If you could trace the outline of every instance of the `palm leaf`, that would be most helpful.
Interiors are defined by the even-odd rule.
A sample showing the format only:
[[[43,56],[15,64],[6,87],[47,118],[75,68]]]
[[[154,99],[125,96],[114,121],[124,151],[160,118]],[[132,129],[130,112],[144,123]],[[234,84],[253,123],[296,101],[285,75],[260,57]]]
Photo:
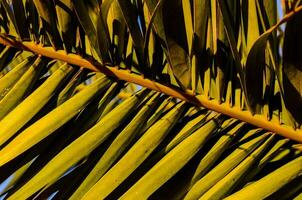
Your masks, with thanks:
[[[300,199],[302,190],[301,183],[302,168],[301,159],[301,146],[302,138],[301,121],[300,53],[301,43],[299,38],[302,7],[300,0],[282,2],[285,14],[281,19],[277,15],[278,1],[246,0],[225,1],[219,0],[193,0],[187,1],[143,0],[91,0],[87,1],[63,0],[50,1],[24,0],[9,1],[2,0],[0,6],[0,183],[5,184],[0,189],[0,198],[9,199],[135,199],[277,199]]]

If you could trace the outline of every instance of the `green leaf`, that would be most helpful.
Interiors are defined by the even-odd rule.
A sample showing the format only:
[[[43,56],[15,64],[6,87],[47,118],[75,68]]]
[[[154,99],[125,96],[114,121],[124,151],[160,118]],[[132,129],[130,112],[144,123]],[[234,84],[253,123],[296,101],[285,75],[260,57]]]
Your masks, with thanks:
[[[111,39],[111,45],[112,43],[114,47],[113,50],[113,56],[114,64],[119,64],[123,58],[123,56],[125,49],[124,49],[126,45],[126,32],[127,32],[125,20],[117,2],[118,1],[106,0],[101,5],[102,12],[104,20],[105,21],[107,21],[108,28]]]
[[[284,200],[291,199],[296,200],[300,194],[300,198],[302,197],[301,194],[302,184],[300,184],[302,181],[302,176],[298,176],[298,177],[294,179],[277,191],[268,197],[267,199],[275,199]]]
[[[14,69],[8,72],[5,76],[0,79],[0,100],[4,97],[22,76],[28,69],[29,68],[36,57],[34,56],[33,56],[26,59],[15,67],[14,68]]]
[[[4,117],[20,103],[21,103],[24,98],[30,93],[34,85],[38,79],[43,69],[47,66],[48,60],[45,58],[37,58],[37,59],[32,65],[16,83],[5,96],[4,98],[0,100],[0,120]]]
[[[76,191],[75,191],[70,199],[78,199],[82,197],[110,168],[118,159],[122,154],[125,150],[137,136],[140,132],[148,119],[154,108],[157,104],[158,99],[159,101],[160,94],[158,93],[149,100],[139,111],[135,116],[129,123],[113,141],[102,156],[98,162],[91,171],[88,175],[83,181]]]
[[[260,34],[259,30],[259,26],[257,12],[256,4],[256,0],[248,0],[248,15],[247,24],[248,22],[247,29],[247,46],[248,50],[252,47],[255,41],[256,41]]]
[[[245,76],[244,70],[242,65],[241,62],[241,58],[239,53],[237,49],[236,34],[234,25],[232,18],[235,16],[230,16],[228,10],[232,8],[227,2],[222,0],[218,0],[218,4],[220,9],[224,24],[226,34],[229,44],[233,59],[234,59],[234,65],[239,76],[239,82],[242,90],[246,97],[246,95]]]
[[[83,107],[87,105],[90,100],[99,92],[105,89],[112,82],[106,77],[104,77],[90,85],[84,90],[73,97],[61,105],[27,128],[19,134],[3,148],[0,152],[1,157],[0,162],[0,166],[4,165],[5,163],[24,152],[48,136],[63,125],[69,120],[77,114]],[[10,150],[11,146],[15,146],[15,151]],[[8,133],[3,137],[8,139]],[[58,69],[62,71],[62,68]]]
[[[138,23],[138,12],[136,7],[132,4],[130,0],[117,0],[120,9],[124,18],[126,24],[130,33],[134,46],[139,64],[139,66],[138,70],[142,72],[146,75],[147,75],[151,72],[148,71],[148,64],[146,61],[144,57],[144,37],[142,31],[141,33],[140,27]]]
[[[38,43],[39,39],[40,25],[39,16],[37,10],[34,4],[33,0],[26,0],[25,7],[26,11],[26,15],[28,22],[29,26],[28,28],[31,34],[31,39]]]
[[[302,60],[301,56],[302,46],[302,40],[300,36],[302,33],[302,13],[299,12],[287,23],[285,31],[283,50],[283,61],[282,72],[283,76],[282,81],[284,93],[284,98],[285,106],[294,118],[298,124],[302,124],[302,79],[301,81],[302,73]]]
[[[207,34],[208,20],[210,13],[210,1],[208,0],[194,0],[193,3],[194,16],[193,19],[194,32],[193,45],[192,70],[191,68],[192,87],[192,91],[195,92],[202,93],[202,89],[200,84],[202,75],[200,72],[202,68],[201,66],[204,65],[206,58],[205,58]]]
[[[8,2],[3,0],[1,2],[1,3],[3,7],[5,12],[2,15],[2,16],[4,20],[3,22],[6,23],[7,26],[5,28],[8,33],[9,34],[13,36],[18,37],[18,29],[15,17],[14,16],[13,10],[11,8]]]
[[[266,32],[260,36],[253,45],[250,50],[246,61],[245,72],[246,73],[245,77],[245,81],[247,93],[246,97],[248,101],[249,108],[252,113],[257,113],[257,114],[261,113],[261,109],[263,104],[262,100],[263,98],[263,77],[265,66],[265,51],[267,44],[268,39],[271,34],[271,32]]]
[[[191,9],[191,2],[186,0],[182,0],[182,5],[184,18],[184,22],[185,26],[186,34],[187,41],[189,53],[191,56],[193,41],[193,30],[194,32],[193,23],[193,17],[192,15],[194,14],[192,10]]]
[[[255,163],[260,160],[260,159],[268,148],[269,148],[274,139],[274,138],[273,134],[269,139],[265,141],[265,143],[260,146],[246,158],[235,168],[228,174],[218,182],[203,195],[200,199],[203,200],[212,199],[216,199],[218,200],[223,198],[229,194],[237,185],[239,182],[241,178],[243,178]]]
[[[86,193],[83,199],[92,199],[99,198],[103,199],[107,196],[120,184],[145,160],[160,143],[167,135],[178,119],[181,117],[185,107],[183,103],[178,105],[162,118],[146,131],[146,132],[128,151],[99,181]]]
[[[55,10],[55,7],[52,1],[45,1],[33,0],[39,15],[42,21],[43,27],[45,29],[48,36],[52,45],[55,49],[61,49],[62,47],[62,43],[59,32],[57,28],[57,18]]]
[[[78,71],[72,78],[61,92],[60,92],[58,96],[57,103],[58,107],[60,105],[69,99],[74,95],[76,87],[80,84],[83,78],[86,74],[86,73],[83,69],[79,69]]]
[[[20,51],[22,52],[17,52],[14,58],[8,63],[6,67],[8,70],[12,70],[14,68],[19,64],[30,57],[33,57],[34,56],[33,53],[32,53],[28,51]]]
[[[195,171],[191,181],[190,186],[192,186],[202,177],[210,170],[218,159],[219,159],[223,152],[225,152],[228,147],[233,140],[235,136],[240,134],[243,130],[246,124],[244,122],[238,123],[236,126],[236,122],[229,126],[225,129],[220,132],[227,132],[219,138],[219,139],[215,144],[207,153],[201,160],[198,165],[198,166]],[[231,130],[227,131],[233,126],[234,126]]]
[[[93,47],[92,52],[97,53],[93,55],[95,59],[102,63],[110,62],[110,52],[109,54],[110,39],[107,26],[103,18],[99,4],[97,0],[90,0],[85,2],[83,1],[74,0],[73,2],[74,8],[76,12],[77,17],[82,27],[90,42],[90,45]]]
[[[2,52],[1,50],[0,59],[1,57],[0,62],[0,71],[2,71],[12,60],[18,51],[17,49],[9,46],[6,46],[4,50]]]
[[[158,162],[138,181],[120,198],[123,199],[130,199],[141,198],[146,199],[161,186],[167,181],[183,167],[198,151],[215,132],[218,128],[218,124],[214,120],[210,120],[210,121],[197,130],[174,148],[164,157]]]
[[[29,197],[41,189],[50,184],[54,182],[62,175],[71,167],[85,157],[108,138],[111,133],[119,126],[140,102],[142,98],[146,95],[146,91],[144,91],[131,97],[118,106],[113,110],[109,113],[94,126],[66,147],[60,152],[43,168],[28,182],[21,188],[12,195],[9,199],[25,199]],[[97,83],[81,94],[77,97],[85,96],[90,93],[90,89],[94,89],[100,83]],[[75,103],[77,102],[69,101],[71,103]]]
[[[41,109],[49,100],[53,96],[55,91],[59,88],[65,78],[71,73],[72,69],[71,67],[65,64],[60,68],[50,77],[37,89],[23,101],[13,110],[0,121],[0,128],[1,132],[0,137],[0,145],[2,145],[10,138],[28,122],[34,115],[38,113]],[[0,154],[0,160],[6,158],[3,153],[1,149]],[[6,161],[2,162],[4,160],[0,161],[0,166],[6,163]],[[14,158],[7,155],[8,160]],[[17,151],[19,149],[13,148]]]
[[[75,15],[73,11],[73,7],[72,0],[55,0],[55,6],[58,19],[58,24],[59,32],[61,36],[65,50],[70,53],[75,46],[76,38],[76,32],[77,24],[74,19],[75,19]]]
[[[271,194],[276,191],[284,185],[300,175],[302,171],[302,156],[299,156],[299,157],[286,164],[269,174],[257,181],[247,186],[241,190],[233,194],[226,198],[224,199],[229,200],[243,200],[263,199],[267,197]]]
[[[200,198],[203,194],[216,184],[219,180],[225,176],[232,170],[263,142],[264,142],[267,137],[267,135],[261,135],[256,138],[249,141],[241,145],[227,157],[204,176],[198,181],[194,184],[190,191],[187,194],[184,199],[187,200]]]
[[[179,85],[185,89],[189,89],[191,84],[190,65],[190,61],[189,56],[188,47],[185,29],[184,17],[182,8],[182,4],[181,0],[177,0],[176,2],[169,1],[165,1],[162,8],[160,8],[156,11],[156,15],[153,23],[155,32],[156,32],[162,41],[162,45],[165,50],[166,56],[169,63],[169,67],[172,71],[172,76],[175,76],[176,80]],[[152,15],[155,9],[157,4],[157,0],[147,0],[146,3],[150,14]],[[167,10],[175,10],[175,12],[170,12]]]
[[[22,40],[29,40],[30,38],[25,12],[25,9],[22,0],[13,0],[12,3],[13,10],[15,14],[14,13],[14,17],[15,19],[18,32],[19,35]],[[17,13],[19,14],[16,15],[16,13]]]
[[[164,149],[164,152],[159,152],[162,153],[166,153],[173,149],[176,146],[200,128],[206,123],[212,119],[216,114],[217,113],[201,112],[200,115],[192,119],[185,124],[185,125],[176,135],[166,146]]]

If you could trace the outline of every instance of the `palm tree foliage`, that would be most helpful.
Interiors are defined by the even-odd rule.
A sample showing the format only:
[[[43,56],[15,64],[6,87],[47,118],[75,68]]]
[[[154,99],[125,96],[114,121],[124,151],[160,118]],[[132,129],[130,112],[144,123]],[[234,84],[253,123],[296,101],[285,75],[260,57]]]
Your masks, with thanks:
[[[107,67],[128,73],[140,74],[142,80],[150,80],[185,92],[189,91],[196,96],[201,95],[210,101],[216,101],[230,110],[235,109],[246,111],[271,121],[290,126],[298,132],[302,123],[301,76],[301,38],[302,6],[301,1],[283,1],[283,9],[286,14],[283,19],[277,19],[277,1],[259,0],[224,1],[220,0],[91,0],[83,1],[61,0],[50,1],[28,0],[2,0],[0,6],[1,32],[0,41],[11,41],[10,45],[0,45],[0,182],[6,182],[4,189],[0,191],[3,198],[12,199],[43,199],[50,197],[57,199],[197,199],[301,199],[302,189],[302,168],[301,145],[273,133],[226,115],[190,104],[163,93],[144,88],[138,89],[137,85],[91,70],[55,59],[43,51],[27,51],[26,46],[39,44],[44,49],[54,48],[64,58],[72,59],[75,54],[103,69]],[[287,21],[285,32],[279,26]]]

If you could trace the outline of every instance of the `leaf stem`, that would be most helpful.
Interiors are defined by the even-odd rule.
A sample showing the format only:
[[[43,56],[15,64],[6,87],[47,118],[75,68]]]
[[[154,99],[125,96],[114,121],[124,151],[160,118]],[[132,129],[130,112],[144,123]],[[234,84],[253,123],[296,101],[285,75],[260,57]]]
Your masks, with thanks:
[[[56,51],[51,47],[45,47],[34,42],[18,41],[4,34],[0,34],[0,43],[8,46],[12,46],[23,50],[30,51],[36,54],[59,60],[95,71],[101,72],[107,75],[118,79],[137,84],[150,89],[164,93],[167,95],[180,99],[198,106],[202,106],[206,108],[226,115],[246,122],[269,131],[271,131],[280,135],[298,142],[302,144],[302,129],[297,129],[295,130],[289,126],[280,124],[279,121],[275,120],[268,121],[265,116],[259,115],[252,115],[249,111],[241,109],[237,107],[231,107],[225,103],[220,103],[216,100],[210,100],[204,95],[195,95],[192,91],[188,90],[184,91],[176,87],[165,85],[143,77],[142,75],[132,73],[127,70],[119,69],[116,67],[108,67],[94,62],[75,54],[66,54],[66,52],[62,50]],[[292,12],[284,17],[278,24],[284,23],[293,16]],[[295,10],[295,12],[302,10],[302,5]]]

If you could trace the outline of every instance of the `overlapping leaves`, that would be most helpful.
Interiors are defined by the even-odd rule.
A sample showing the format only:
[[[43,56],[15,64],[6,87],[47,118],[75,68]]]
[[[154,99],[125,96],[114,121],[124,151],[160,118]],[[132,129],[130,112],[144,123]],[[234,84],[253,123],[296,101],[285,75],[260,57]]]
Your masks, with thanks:
[[[301,178],[302,167],[300,151],[294,149],[291,142],[265,131],[203,108],[197,108],[184,102],[179,102],[162,94],[144,89],[135,92],[132,85],[114,81],[99,73],[93,73],[55,61],[18,52],[25,57],[22,62],[9,61],[9,68],[3,70],[4,75],[0,80],[1,84],[8,86],[3,90],[1,103],[6,102],[10,109],[3,112],[0,124],[0,181],[9,181],[0,192],[7,199],[46,198],[50,196],[60,199],[91,199],[100,198],[117,199],[150,198],[161,199],[168,195],[175,199],[183,198],[188,199],[220,199],[226,197],[232,199],[245,199],[247,192],[252,199],[250,191],[259,188],[255,198],[273,196],[286,189],[291,191],[287,196],[294,197],[300,193],[302,188],[290,186]],[[264,187],[270,180],[278,180],[268,187]],[[128,92],[135,93],[129,96],[121,95]],[[9,97],[16,100],[2,101]],[[275,161],[280,164],[274,166]],[[176,183],[178,190],[174,189]],[[28,84],[25,80],[31,80]]]
[[[99,73],[94,73],[63,63],[9,47],[1,46],[0,61],[0,182],[10,181],[0,193],[8,199],[46,198],[50,196],[59,199],[94,199],[99,198],[118,199],[168,199],[219,199],[223,198],[232,199],[273,199],[282,195],[287,199],[301,196],[301,183],[302,169],[301,152],[295,149],[292,142],[265,131],[203,108],[197,108],[164,95],[144,89],[138,92],[132,84],[111,79]],[[140,1],[124,0],[84,1],[62,0],[48,1],[28,0],[4,1],[0,5],[1,34],[6,34],[19,40],[27,40],[94,59],[102,65],[111,66],[116,65],[168,85],[173,85],[241,109],[249,109],[252,113],[265,115],[268,119],[275,118],[296,128],[301,126],[301,89],[300,78],[301,58],[300,53],[301,13],[293,11],[300,3],[287,2],[285,11],[290,14],[284,34],[277,29],[281,23],[277,23],[276,1],[248,0],[237,1],[209,0],[152,0]],[[283,58],[278,53],[279,47],[283,47]]]
[[[7,1],[1,2],[2,18],[1,31],[24,40],[32,39],[45,45],[51,45],[57,49],[64,49],[68,52],[80,53],[86,56],[91,56],[100,63],[108,66],[117,65],[169,85],[175,85],[183,89],[188,89],[194,92],[243,109],[248,109],[254,114],[263,114],[267,119],[275,118],[281,122],[292,126],[299,127],[301,122],[297,109],[291,109],[289,101],[301,101],[299,94],[289,97],[288,92],[292,87],[297,88],[298,82],[287,84],[293,80],[286,81],[289,73],[280,66],[285,65],[284,69],[287,69],[287,55],[282,63],[278,51],[282,44],[277,37],[278,28],[277,1],[248,0],[235,2],[215,0],[172,1],[160,0],[134,1],[127,0],[103,1],[92,0],[87,2],[67,0],[59,0],[46,2],[26,0],[27,1],[13,1],[12,5]],[[287,2],[284,9],[286,13],[290,13],[299,3]],[[288,32],[295,33],[288,27],[285,34],[284,51],[287,52],[289,42],[287,38]],[[290,20],[288,26],[298,26],[299,17],[297,12],[295,19]],[[24,18],[28,19],[25,24],[19,20]]]

